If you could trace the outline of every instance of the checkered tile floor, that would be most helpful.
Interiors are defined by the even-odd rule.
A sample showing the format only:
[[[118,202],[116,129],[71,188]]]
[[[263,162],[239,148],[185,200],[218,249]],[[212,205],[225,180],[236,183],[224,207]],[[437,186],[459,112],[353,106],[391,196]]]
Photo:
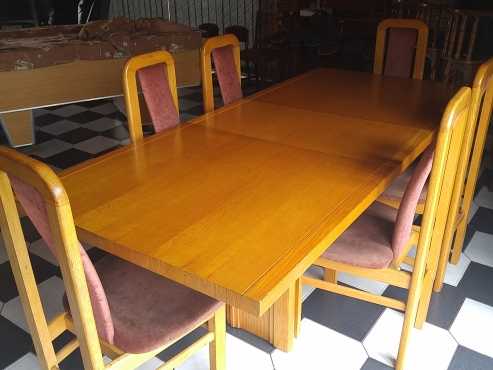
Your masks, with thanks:
[[[276,350],[267,343],[242,331],[228,328],[227,345],[227,361],[229,370],[348,369],[380,370],[389,369],[395,356],[403,317],[401,313],[371,304],[317,290],[305,288],[301,336],[296,342],[294,351],[288,354]],[[408,370],[421,369],[480,370],[493,369],[493,241],[493,195],[485,185],[493,171],[485,169],[480,179],[466,242],[467,247],[458,266],[450,266],[442,293],[434,295],[427,322],[422,330],[413,332]],[[35,111],[37,145],[21,150],[59,169],[64,169],[128,143],[128,135],[124,117],[110,101],[97,101]],[[36,359],[4,248],[0,244],[0,368],[15,369],[38,369]],[[47,316],[52,317],[62,309],[61,301],[63,287],[58,266],[48,253],[39,236],[27,219],[22,220],[32,260]],[[200,90],[190,88],[180,91],[181,116],[184,121],[202,113]],[[342,275],[341,282],[386,296],[401,297],[406,293],[399,289]],[[208,353],[205,349],[184,363],[179,369],[208,369]],[[197,333],[161,354],[140,369],[156,368],[172,355]],[[77,351],[62,363],[62,369],[83,369],[80,356]],[[104,254],[92,247],[88,252],[94,261]],[[71,338],[64,336],[57,341],[58,347]],[[308,274],[319,274],[318,269],[311,269]]]

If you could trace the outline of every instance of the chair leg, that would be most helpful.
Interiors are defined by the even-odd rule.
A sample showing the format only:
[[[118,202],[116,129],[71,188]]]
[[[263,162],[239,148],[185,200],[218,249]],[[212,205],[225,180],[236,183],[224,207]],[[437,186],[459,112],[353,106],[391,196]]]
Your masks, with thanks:
[[[448,265],[452,245],[454,237],[456,230],[456,221],[457,217],[450,217],[447,221],[439,257],[436,274],[433,285],[434,292],[440,292],[442,289],[445,276]],[[451,212],[455,213],[456,208],[452,206],[452,210]]]
[[[450,258],[450,262],[455,265],[458,264],[462,253],[467,227],[467,219],[466,214],[464,216],[458,224],[456,233]]]
[[[337,284],[337,271],[326,268],[324,268],[324,281],[330,282],[336,284]]]
[[[419,296],[414,299],[412,303],[408,301],[406,310],[404,316],[404,320],[402,329],[400,342],[395,367],[396,370],[404,370],[407,353],[409,342],[413,327],[415,326],[416,314],[418,303]]]
[[[218,309],[213,317],[209,320],[208,325],[209,331],[214,333],[214,340],[209,345],[210,366],[210,370],[226,370],[225,351],[226,329],[226,322],[225,305],[219,309]]]

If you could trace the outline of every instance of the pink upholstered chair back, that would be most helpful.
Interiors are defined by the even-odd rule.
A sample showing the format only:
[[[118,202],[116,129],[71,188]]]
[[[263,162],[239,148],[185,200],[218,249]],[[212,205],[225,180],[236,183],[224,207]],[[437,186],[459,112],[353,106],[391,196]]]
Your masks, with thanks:
[[[389,76],[396,77],[411,78],[413,73],[418,33],[416,29],[394,28],[388,29],[386,52],[385,60],[384,75]]]
[[[214,63],[216,74],[218,80],[223,101],[225,105],[232,103],[243,98],[243,93],[241,87],[241,82],[239,79],[237,68],[234,57],[233,46],[230,45],[214,49],[211,53]]]
[[[433,161],[435,145],[431,145],[422,155],[405,190],[398,212],[393,234],[392,243],[394,258],[400,257],[404,250],[408,242],[410,237],[417,206],[421,193],[431,172]]]
[[[175,105],[169,86],[168,78],[164,64],[156,64],[142,69],[137,72],[139,80],[142,90],[156,133],[175,127],[179,124],[180,121],[178,109]]]
[[[416,19],[384,19],[378,26],[375,52],[374,71],[375,74],[405,78],[423,79],[427,48],[428,44],[429,28],[423,21]]]
[[[112,345],[114,336],[114,327],[108,302],[102,284],[96,271],[84,248],[80,246],[81,257],[92,305],[95,320],[99,336]],[[57,257],[49,224],[47,210],[43,199],[40,193],[33,187],[10,175],[10,179],[14,193],[29,218],[54,256]]]

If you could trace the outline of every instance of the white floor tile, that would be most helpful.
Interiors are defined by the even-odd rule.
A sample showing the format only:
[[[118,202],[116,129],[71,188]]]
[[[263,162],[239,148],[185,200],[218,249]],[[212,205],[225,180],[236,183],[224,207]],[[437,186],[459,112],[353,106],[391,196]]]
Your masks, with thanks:
[[[447,369],[457,347],[457,343],[453,338],[448,331],[427,323],[425,323],[422,330],[413,329],[409,343],[406,364],[406,370],[420,370],[424,369],[445,370]],[[389,366],[394,366],[398,351],[401,334],[404,315],[400,312],[395,311],[387,308],[364,340],[363,343],[370,357]]]
[[[471,261],[465,254],[462,254],[458,264],[455,265],[448,263],[447,268],[446,275],[445,273],[444,283],[452,286],[457,287],[465,273]]]
[[[484,304],[467,298],[464,302],[460,310],[451,327],[450,331],[459,344],[472,350],[493,358],[493,307]]]
[[[58,314],[64,311],[62,300],[64,293],[64,288],[63,281],[56,276],[54,276],[40,284],[38,286],[39,291],[43,305],[44,311],[48,321],[54,318]],[[2,311],[2,316],[3,316],[27,332],[29,332],[25,318],[21,302],[19,297],[17,297],[7,302],[6,302]]]
[[[59,264],[58,262],[43,240],[44,239],[39,239],[29,244],[29,251],[34,254],[35,254],[40,257],[54,265],[58,266]]]
[[[99,119],[91,122],[83,126],[86,128],[97,132],[103,132],[122,125],[122,122],[115,119],[112,119],[108,117],[103,117]]]
[[[346,284],[359,289],[365,291],[372,293],[376,295],[382,295],[389,285],[384,283],[373,280],[370,280],[348,274],[344,273],[338,273],[338,281],[342,283]]]
[[[142,365],[136,368],[136,370],[153,370],[157,369],[164,364],[164,362],[157,358],[153,358]]]
[[[97,154],[101,152],[115,147],[121,143],[119,141],[101,136],[97,136],[90,139],[86,140],[74,145],[74,148],[83,151],[93,154]]]
[[[465,273],[471,261],[468,257],[463,254],[458,264],[454,265],[449,263],[447,266],[447,270],[444,279],[444,283],[450,285],[457,287]],[[402,264],[402,270],[412,272],[412,267],[406,264]],[[416,249],[414,246],[410,251],[408,255],[411,257],[416,257]]]
[[[39,363],[36,356],[32,353],[28,353],[22,357],[12,364],[5,368],[5,370],[36,370],[41,369],[39,365]]]
[[[42,158],[47,158],[60,153],[68,150],[74,147],[69,143],[57,139],[53,139],[42,143],[38,145],[36,145],[35,149],[30,154],[38,156]]]
[[[475,232],[468,246],[464,253],[470,260],[488,266],[493,267],[493,235],[485,233],[479,232]]]
[[[484,186],[477,195],[474,201],[478,206],[493,209],[493,192],[490,192],[486,186]]]
[[[360,369],[368,357],[361,343],[326,327],[307,319],[303,319],[301,325],[301,332],[300,336],[296,341],[292,352],[286,353],[276,349],[272,354],[275,370],[321,369],[356,370]]]
[[[227,334],[226,345],[226,354],[227,364],[226,368],[229,370],[249,370],[253,369],[258,370],[274,370],[271,359],[269,354],[231,335]],[[208,346],[205,346],[197,353],[176,369],[177,370],[209,370],[209,355]]]
[[[479,207],[475,202],[472,202],[471,205],[468,218],[468,223],[470,222],[476,213],[478,211]]]

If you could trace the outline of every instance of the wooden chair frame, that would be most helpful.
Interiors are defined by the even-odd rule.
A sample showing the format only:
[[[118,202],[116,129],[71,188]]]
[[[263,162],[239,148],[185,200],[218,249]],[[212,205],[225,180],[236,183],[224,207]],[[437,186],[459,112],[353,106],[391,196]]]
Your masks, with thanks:
[[[489,126],[493,107],[493,58],[480,67],[473,84],[471,109],[464,139],[462,152],[458,167],[456,180],[454,187],[450,210],[444,237],[434,288],[436,292],[441,291],[448,262],[455,264],[459,262],[462,253],[465,236],[467,228],[470,210],[473,200]]]
[[[413,29],[417,30],[418,34],[417,44],[413,71],[412,78],[421,80],[423,79],[429,32],[428,26],[422,21],[417,19],[385,19],[378,25],[373,74],[382,75],[384,71],[388,30],[396,28],[407,29]]]
[[[173,343],[143,354],[128,354],[101,340],[98,336],[89,294],[81,259],[79,246],[68,197],[58,177],[48,166],[5,147],[0,147],[0,219],[1,231],[27,321],[41,368],[45,370],[59,369],[59,363],[80,346],[85,369],[125,369],[137,367],[161,352]],[[71,314],[65,313],[61,314],[48,323],[44,313],[18,214],[16,203],[9,178],[9,173],[38,190],[45,202],[54,243],[64,282]],[[161,370],[171,370],[203,346],[209,343],[211,370],[225,370],[224,350],[225,340],[225,310],[224,305],[202,324],[208,324],[208,333],[160,367]],[[52,342],[67,329],[77,336],[56,353]],[[102,352],[113,360],[106,366],[103,361]]]
[[[214,97],[212,75],[212,63],[211,54],[214,49],[232,45],[233,49],[235,65],[238,73],[238,77],[241,85],[241,72],[240,49],[240,43],[236,36],[232,34],[225,35],[212,37],[205,41],[201,49],[201,64],[202,82],[203,102],[205,114],[214,111]]]
[[[159,64],[164,64],[167,73],[169,88],[177,111],[179,111],[175,64],[173,56],[167,51],[157,51],[133,57],[129,59],[124,68],[123,75],[123,88],[127,113],[130,138],[133,143],[137,142],[143,139],[142,118],[140,105],[139,92],[137,80],[137,72],[141,69]]]
[[[421,228],[414,228],[407,246],[399,258],[388,269],[368,269],[335,262],[322,257],[317,260],[315,264],[325,269],[324,281],[308,277],[302,277],[303,283],[325,290],[378,304],[400,310],[405,311],[404,321],[396,364],[396,369],[400,370],[404,368],[408,342],[412,327],[422,328],[423,322],[418,314],[429,306],[421,304],[421,297],[426,284],[432,286],[444,230],[447,218],[448,207],[452,194],[452,188],[470,106],[471,93],[469,88],[464,87],[450,102],[444,114],[438,134],[435,155],[431,174],[429,195],[427,199]],[[337,272],[344,272],[380,281],[403,288],[408,290],[407,302],[391,298],[380,296],[337,284]],[[412,273],[400,270],[400,263],[409,261],[405,258],[411,246],[417,241],[417,254],[413,264],[413,269]]]

